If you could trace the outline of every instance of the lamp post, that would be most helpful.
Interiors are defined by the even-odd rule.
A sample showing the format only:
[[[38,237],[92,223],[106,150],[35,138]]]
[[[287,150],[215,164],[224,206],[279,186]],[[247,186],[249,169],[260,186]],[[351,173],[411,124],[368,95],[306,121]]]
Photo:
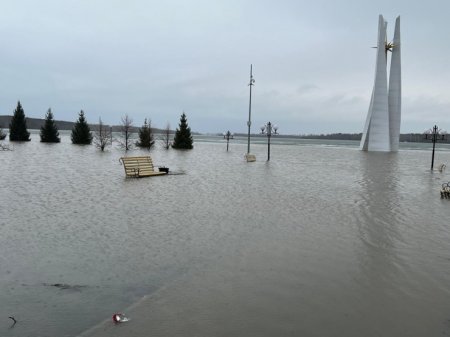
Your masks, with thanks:
[[[225,132],[227,133],[223,133],[224,140],[225,138],[227,141],[227,153],[229,149],[229,140],[232,139],[233,139],[234,135],[229,131]]]
[[[268,123],[262,126],[261,127],[261,134],[266,134],[268,138],[268,154],[267,161],[270,161],[270,140],[272,135],[276,135],[278,134],[277,129],[278,131],[278,127],[275,125],[271,125],[273,124],[269,121]]]
[[[252,89],[253,84],[254,86],[255,80],[253,79],[252,70],[252,66],[251,64],[250,73],[250,81],[248,85],[250,90],[249,99],[249,115],[247,124],[248,128],[248,145],[247,154],[250,154],[250,141],[251,123],[251,107]]]
[[[446,131],[444,131],[440,129],[439,130],[436,124],[432,129],[427,130],[425,133],[425,139],[431,140],[433,144],[432,153],[431,170],[433,170],[434,164],[434,163],[435,143],[438,141],[442,141],[446,140]]]

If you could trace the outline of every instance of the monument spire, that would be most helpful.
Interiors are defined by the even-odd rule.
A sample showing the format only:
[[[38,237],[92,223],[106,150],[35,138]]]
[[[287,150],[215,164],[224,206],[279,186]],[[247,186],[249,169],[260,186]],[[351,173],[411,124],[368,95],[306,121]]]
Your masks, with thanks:
[[[399,135],[400,131],[401,97],[401,73],[400,50],[400,20],[398,16],[395,27],[394,42],[387,42],[387,37],[386,33],[387,23],[381,14],[379,17],[378,32],[377,55],[376,62],[374,86],[367,116],[359,149],[367,151],[382,151],[386,152],[398,150]],[[388,51],[392,52],[389,82],[388,88],[387,67],[387,58]]]

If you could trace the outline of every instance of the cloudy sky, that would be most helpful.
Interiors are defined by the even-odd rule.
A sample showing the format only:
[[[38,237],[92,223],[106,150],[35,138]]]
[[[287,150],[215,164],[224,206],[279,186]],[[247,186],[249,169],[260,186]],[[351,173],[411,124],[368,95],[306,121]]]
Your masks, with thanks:
[[[375,49],[377,34],[378,15],[383,14],[388,23],[388,36],[392,38],[395,17],[401,15],[403,96],[401,132],[421,132],[437,123],[442,128],[450,131],[450,0],[342,0],[271,0],[126,0],[3,0],[0,7],[0,115],[12,113],[19,99],[28,117],[42,118],[50,106],[56,119],[75,121],[80,110],[84,110],[89,122],[97,122],[99,117],[107,124],[120,124],[121,116],[128,114],[138,127],[149,117],[154,127],[163,127],[169,122],[175,129],[184,110],[193,132],[247,132],[249,89],[249,68],[252,63],[255,82],[252,100],[252,131],[257,132],[259,126],[270,120],[277,125],[282,134],[347,132],[361,132],[365,121],[374,79]]]

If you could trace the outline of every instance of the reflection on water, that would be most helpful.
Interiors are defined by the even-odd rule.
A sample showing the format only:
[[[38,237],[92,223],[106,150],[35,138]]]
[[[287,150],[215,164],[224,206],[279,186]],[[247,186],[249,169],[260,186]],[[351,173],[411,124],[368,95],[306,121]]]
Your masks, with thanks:
[[[264,142],[252,146],[258,162],[245,164],[243,157],[247,143],[235,140],[227,153],[225,143],[212,137],[196,142],[193,151],[155,150],[151,152],[154,163],[186,174],[142,179],[126,179],[118,158],[124,154],[116,148],[103,154],[93,147],[73,146],[65,134],[61,144],[40,144],[36,134],[30,143],[14,144],[14,151],[0,153],[2,185],[0,223],[0,317],[14,316],[20,322],[11,330],[8,322],[0,323],[0,336],[73,336],[135,302],[145,294],[165,294],[165,303],[178,303],[184,318],[196,310],[203,320],[195,325],[196,332],[187,322],[184,335],[276,335],[415,336],[449,334],[450,256],[448,245],[450,234],[447,221],[450,215],[448,200],[439,199],[439,186],[449,178],[446,173],[429,172],[429,153],[419,148],[403,150],[392,155],[360,152],[356,146],[316,141],[310,145],[304,140],[274,140],[270,162],[265,162],[267,148]],[[162,335],[172,335],[174,325],[167,315],[171,312],[155,309]],[[450,151],[444,149],[436,154],[438,163],[448,161]],[[182,332],[184,321],[174,317]]]
[[[361,187],[360,194],[361,203],[358,211],[359,217],[357,224],[360,243],[358,250],[359,269],[358,282],[360,289],[360,295],[363,302],[362,308],[370,319],[363,324],[379,334],[385,334],[386,327],[380,326],[380,322],[385,322],[391,326],[388,330],[401,334],[401,327],[394,322],[398,321],[405,322],[410,319],[409,300],[403,291],[405,283],[405,270],[407,263],[402,258],[400,251],[405,242],[402,235],[403,227],[403,221],[407,218],[402,206],[408,200],[402,200],[399,194],[402,174],[398,167],[399,153],[362,153],[360,162],[361,166],[362,177],[359,182]],[[390,310],[382,309],[389,306]]]
[[[360,194],[360,218],[357,222],[359,237],[367,250],[366,258],[374,255],[378,256],[380,254],[371,254],[371,250],[383,251],[383,254],[388,256],[387,262],[393,262],[396,257],[395,251],[397,243],[402,241],[402,237],[399,226],[405,217],[404,211],[401,205],[407,200],[401,200],[398,193],[401,173],[398,169],[398,153],[372,153],[362,152],[360,161],[362,176],[359,182],[361,187]]]
[[[440,205],[434,205],[439,200],[436,196],[438,181],[430,185],[429,174],[420,175],[414,160],[402,158],[414,154],[398,153],[362,153],[360,160],[362,176],[359,182],[361,188],[360,192],[361,204],[358,213],[357,225],[360,242],[357,253],[360,265],[358,280],[358,286],[362,288],[360,296],[366,302],[362,307],[371,320],[364,323],[365,327],[372,326],[375,335],[385,335],[387,327],[392,335],[404,335],[406,330],[417,335],[426,335],[440,325],[443,330],[448,331],[447,323],[435,316],[429,318],[432,324],[424,324],[423,319],[424,311],[430,310],[430,306],[449,307],[447,301],[437,298],[435,292],[429,289],[434,282],[428,283],[443,271],[439,267],[433,272],[434,276],[426,281],[420,278],[426,276],[417,260],[425,258],[416,245],[426,245],[429,234],[425,232],[428,226],[434,227],[445,214],[439,214]],[[448,227],[440,234],[448,236]],[[411,240],[411,235],[416,235],[415,241]],[[448,274],[444,273],[443,277],[448,279]],[[405,329],[404,324],[408,324],[408,329]]]

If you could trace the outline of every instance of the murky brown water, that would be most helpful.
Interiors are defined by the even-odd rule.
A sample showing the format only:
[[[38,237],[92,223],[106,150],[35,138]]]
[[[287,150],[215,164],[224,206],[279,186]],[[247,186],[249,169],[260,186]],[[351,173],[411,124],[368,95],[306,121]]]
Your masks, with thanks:
[[[244,163],[245,142],[232,143],[228,154],[224,143],[197,141],[193,151],[183,152],[158,150],[151,152],[154,162],[184,174],[144,179],[126,179],[118,159],[122,154],[117,148],[103,154],[93,147],[72,146],[67,134],[60,145],[39,144],[37,134],[30,143],[16,144],[12,152],[1,152],[0,241],[0,336],[74,336],[137,301],[145,294],[157,293],[163,286],[168,297],[184,297],[202,316],[195,326],[178,322],[186,337],[201,332],[214,335],[271,336],[277,335],[332,336],[450,336],[450,201],[439,199],[441,182],[450,180],[449,174],[429,171],[430,152],[417,147],[390,154],[364,153],[351,146],[323,146],[294,141],[287,145],[272,145],[271,162],[266,163],[266,145],[260,144],[251,147],[258,158],[256,163]],[[160,318],[159,335],[170,335],[170,315],[155,314]],[[436,163],[449,163],[450,150],[437,152]],[[11,328],[8,316],[14,316],[20,322]]]

